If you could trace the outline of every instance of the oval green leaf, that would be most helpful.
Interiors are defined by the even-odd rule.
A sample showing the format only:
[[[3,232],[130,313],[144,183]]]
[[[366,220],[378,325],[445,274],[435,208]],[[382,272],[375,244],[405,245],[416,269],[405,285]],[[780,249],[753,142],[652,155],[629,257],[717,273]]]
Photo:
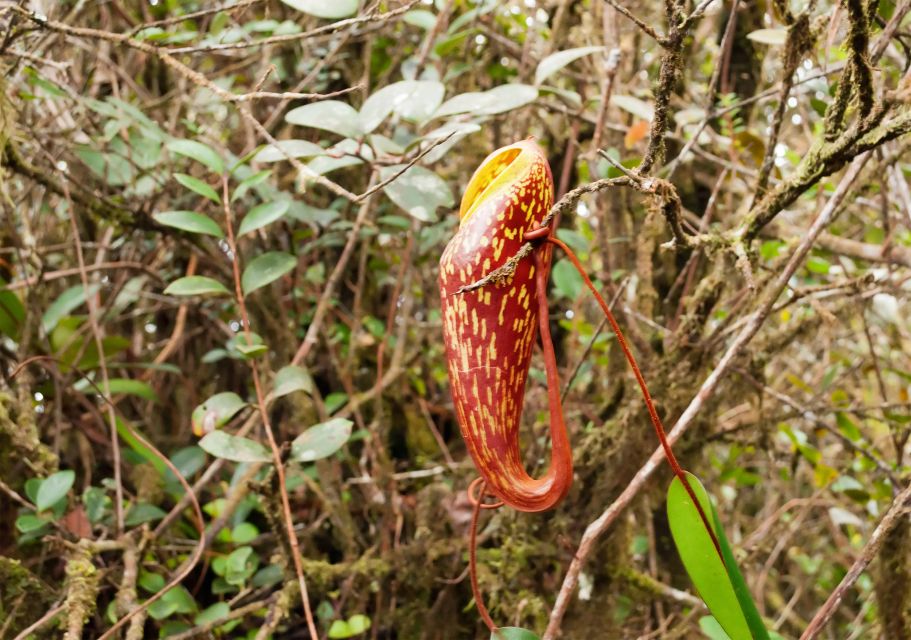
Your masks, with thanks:
[[[165,511],[155,505],[147,503],[137,503],[129,509],[124,520],[125,525],[132,527],[148,522],[156,521],[161,519],[167,515]]]
[[[49,334],[55,329],[62,319],[84,303],[88,297],[95,295],[98,291],[100,287],[96,284],[92,284],[85,290],[81,284],[69,288],[62,292],[55,300],[45,311],[42,317],[42,327],[45,332]]]
[[[230,607],[228,603],[224,602],[219,602],[210,606],[198,614],[194,619],[194,624],[198,626],[202,625],[211,624],[227,617],[230,613]]]
[[[212,278],[203,276],[186,276],[174,281],[164,290],[164,294],[179,296],[187,296],[213,294],[231,294],[223,284]]]
[[[199,436],[212,431],[228,422],[237,412],[247,405],[238,395],[232,392],[224,392],[214,395],[196,407],[191,416],[191,423],[194,433]]]
[[[15,292],[11,291],[0,291],[0,335],[5,335],[15,339],[19,332],[19,329],[25,317],[25,308],[21,301]],[[0,288],[8,283],[0,276]]]
[[[174,177],[179,183],[197,194],[220,204],[220,199],[217,193],[213,188],[203,181],[199,179],[189,175],[181,173],[175,173]]]
[[[786,28],[765,28],[753,31],[746,35],[748,39],[764,44],[775,46],[783,46],[787,40],[788,32]]]
[[[250,439],[229,434],[222,431],[212,431],[200,440],[199,445],[202,449],[214,456],[236,462],[272,462],[272,457],[268,450],[261,444]]]
[[[20,516],[16,519],[15,524],[16,529],[22,533],[25,534],[35,531],[50,523],[50,520],[43,517],[28,513]]]
[[[285,4],[297,10],[320,18],[331,19],[345,18],[352,15],[357,11],[358,5],[358,0],[280,0]]]
[[[183,230],[192,233],[210,235],[219,238],[223,238],[223,233],[217,223],[206,215],[191,211],[170,211],[153,214],[153,219],[163,225]]]
[[[557,52],[550,55],[541,60],[537,67],[535,74],[535,84],[539,85],[546,79],[572,62],[589,54],[604,50],[604,46],[585,46]]]
[[[169,150],[177,154],[185,156],[200,162],[212,171],[219,174],[223,172],[224,166],[222,159],[212,148],[202,143],[192,140],[171,140],[165,145]]]
[[[445,92],[445,87],[438,81],[417,81],[407,80],[390,84],[380,89],[367,98],[361,108],[360,113],[361,129],[367,133],[373,131],[393,112],[397,113],[404,119],[414,121],[424,121],[434,113],[441,103]]]
[[[286,214],[290,207],[290,201],[286,200],[280,200],[271,202],[263,203],[251,209],[243,219],[239,227],[238,235],[241,236],[263,227],[281,218]]]
[[[299,366],[293,365],[289,365],[279,370],[275,375],[273,395],[276,397],[284,396],[296,391],[304,391],[309,394],[313,392],[313,382],[306,370]]]
[[[436,209],[440,207],[452,207],[454,203],[453,195],[447,183],[431,171],[422,167],[412,166],[391,182],[383,187],[384,192],[396,204],[418,220],[426,222],[434,221]],[[403,169],[405,165],[394,165],[380,168],[380,179],[385,180],[390,179]]]
[[[361,127],[359,113],[347,103],[333,100],[326,100],[297,107],[288,112],[285,119],[290,124],[326,130],[350,138],[356,138],[362,136],[364,132]]]
[[[259,151],[252,159],[253,162],[267,163],[285,160],[290,158],[311,157],[323,155],[326,151],[317,144],[303,140],[281,140],[274,144],[268,145]]]
[[[539,636],[532,632],[526,629],[514,627],[502,627],[491,634],[491,640],[540,640]]]
[[[347,138],[328,148],[323,156],[316,157],[308,163],[308,168],[321,175],[346,167],[358,165],[364,162],[363,157],[369,161],[373,160],[373,151],[369,145],[360,143],[353,139]]]
[[[624,110],[643,120],[651,121],[655,112],[652,105],[645,101],[632,96],[616,94],[611,96],[609,103]]]
[[[435,26],[437,19],[436,15],[429,11],[420,9],[412,10],[404,14],[402,21],[407,24],[418,27],[427,31],[431,29]]]
[[[271,170],[264,170],[249,176],[241,181],[239,185],[233,190],[231,197],[232,202],[240,198],[246,194],[248,190],[260,184],[269,178],[271,174]]]
[[[349,420],[341,418],[336,418],[316,425],[308,429],[292,441],[291,458],[301,462],[310,462],[328,457],[340,449],[350,437],[353,423]]]
[[[55,473],[43,480],[37,492],[36,501],[36,507],[39,512],[43,511],[51,507],[66,496],[68,492],[74,483],[75,475],[72,470],[63,470]]]
[[[753,636],[727,570],[697,509],[680,480],[675,477],[668,490],[667,501],[667,511],[672,537],[685,568],[701,597],[715,618],[733,640],[753,640]],[[704,488],[696,477],[688,473],[687,478],[705,514],[712,520],[712,505]],[[716,536],[721,537],[718,525],[713,523]]]
[[[295,257],[283,252],[268,252],[253,259],[245,269],[242,278],[242,286],[245,296],[260,288],[265,286],[291,271],[295,268],[297,261]]]
[[[463,113],[471,113],[475,115],[489,115],[507,112],[533,102],[538,96],[538,89],[530,85],[516,83],[502,85],[485,92],[471,92],[458,95],[448,100],[442,104],[435,114],[436,117],[448,116]]]
[[[108,381],[110,395],[134,395],[152,401],[158,401],[157,395],[151,386],[143,381],[125,378],[111,378]],[[83,378],[72,385],[75,391],[95,393],[95,385],[92,385],[89,378]],[[103,389],[103,385],[100,381],[95,383],[99,389]]]

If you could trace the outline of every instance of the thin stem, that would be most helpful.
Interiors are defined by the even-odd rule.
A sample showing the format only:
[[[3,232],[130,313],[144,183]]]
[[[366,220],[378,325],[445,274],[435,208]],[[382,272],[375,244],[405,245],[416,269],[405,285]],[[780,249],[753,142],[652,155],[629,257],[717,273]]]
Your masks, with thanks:
[[[295,532],[289,497],[286,488],[284,468],[281,457],[281,452],[277,444],[271,425],[257,365],[254,359],[250,361],[258,407],[276,471],[277,481],[292,559],[296,573],[305,617],[310,637],[319,638],[310,604],[297,537]],[[227,175],[222,175],[222,187],[227,238],[228,245],[232,255],[232,265],[236,298],[241,315],[244,333],[248,345],[252,345],[252,340],[249,319],[242,288],[239,257],[232,222]]]
[[[469,561],[470,579],[473,596],[479,613],[485,623],[492,633],[496,633],[498,628],[492,619],[483,601],[483,597],[480,591],[477,576],[477,535],[479,516],[486,489],[486,483],[482,479],[478,493],[478,498],[474,503],[470,528],[469,551]]]
[[[622,351],[638,383],[655,431],[670,467],[685,489],[697,510],[720,558],[724,562],[719,541],[712,525],[690,484],[685,472],[679,463],[668,440],[666,432],[654,404],[643,375],[609,306],[597,290],[575,254],[566,244],[551,234],[545,240],[559,247],[568,257],[597,301],[608,321]]]

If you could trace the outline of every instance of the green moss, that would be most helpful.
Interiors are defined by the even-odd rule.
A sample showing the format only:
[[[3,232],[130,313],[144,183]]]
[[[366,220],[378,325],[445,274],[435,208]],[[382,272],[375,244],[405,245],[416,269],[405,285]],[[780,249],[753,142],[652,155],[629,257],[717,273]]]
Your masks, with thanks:
[[[55,598],[54,590],[37,578],[17,560],[0,556],[0,620],[9,625],[7,631],[12,638],[20,631],[34,622],[44,614]]]
[[[85,623],[93,613],[95,609],[100,577],[100,573],[93,563],[91,553],[88,547],[84,545],[79,545],[74,550],[66,565],[65,571],[66,575],[65,585],[66,591],[66,628],[65,640],[77,640],[82,637],[82,631]]]
[[[57,456],[40,441],[37,426],[25,385],[22,385],[17,399],[6,393],[0,392],[0,477],[13,480],[22,475],[20,465],[24,462],[30,469],[33,475],[44,477],[55,472],[59,466]],[[13,486],[19,486],[22,478],[19,482],[12,482]]]

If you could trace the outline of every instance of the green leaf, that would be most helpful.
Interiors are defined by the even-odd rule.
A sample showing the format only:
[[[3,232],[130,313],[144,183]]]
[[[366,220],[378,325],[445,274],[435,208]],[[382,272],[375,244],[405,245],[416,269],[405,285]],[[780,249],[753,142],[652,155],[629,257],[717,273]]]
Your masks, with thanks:
[[[290,124],[326,130],[343,136],[347,138],[359,138],[365,133],[362,129],[358,112],[348,104],[340,101],[326,100],[301,106],[291,110],[287,113],[285,120]]]
[[[264,170],[253,174],[242,180],[238,186],[234,190],[231,196],[231,201],[233,202],[243,196],[251,188],[260,184],[268,179],[271,174],[271,170]]]
[[[311,427],[294,439],[291,449],[291,458],[301,462],[310,462],[328,457],[340,449],[350,438],[353,424],[349,419],[335,418]]]
[[[194,192],[219,204],[221,201],[217,193],[213,188],[203,181],[199,179],[183,173],[175,173],[174,178],[182,185]]]
[[[295,9],[320,18],[331,19],[345,18],[352,15],[357,11],[358,5],[358,0],[280,0],[285,4]]]
[[[582,290],[584,283],[580,275],[570,261],[566,259],[560,259],[553,266],[551,275],[556,291],[562,296],[570,300],[574,300],[578,298]]]
[[[680,480],[675,477],[668,490],[667,511],[672,536],[686,570],[703,600],[719,623],[733,640],[767,640],[768,636],[748,591],[742,592],[746,587],[713,509],[707,493],[697,478],[688,472],[687,478],[704,512],[710,520],[724,556],[724,561],[719,555],[698,511]],[[748,616],[755,619],[750,623]],[[744,607],[745,602],[751,606]]]
[[[751,631],[753,640],[770,640],[768,632],[756,606],[745,580],[741,573],[736,559],[733,554],[716,511],[712,505],[712,523],[717,533],[727,571],[740,605]]]
[[[198,626],[205,625],[216,622],[227,617],[230,613],[230,607],[228,603],[223,602],[219,602],[210,606],[198,614],[194,619],[194,624]]]
[[[167,515],[165,511],[155,505],[147,503],[139,503],[130,508],[124,520],[124,524],[128,526],[136,526],[148,522],[156,521],[161,519]]]
[[[82,285],[76,285],[62,292],[55,301],[46,309],[42,317],[42,326],[45,332],[49,333],[54,330],[62,318],[83,304],[89,296],[95,295],[99,289],[99,285],[90,285],[86,294]]]
[[[238,436],[231,435],[222,431],[212,431],[200,440],[199,446],[207,452],[216,457],[238,462],[272,462],[272,457],[269,451],[261,444],[250,439]]]
[[[810,256],[807,260],[806,266],[810,272],[823,275],[828,274],[831,266],[829,262],[823,258],[818,256]]]
[[[121,395],[119,394],[134,395],[152,401],[157,401],[158,397],[153,388],[148,384],[140,380],[129,379],[125,378],[113,378],[108,380],[109,390],[111,395]]]
[[[425,10],[418,9],[409,11],[402,16],[402,21],[410,25],[415,26],[428,31],[436,25],[437,18],[432,12]]]
[[[158,399],[157,395],[150,385],[142,381],[125,378],[112,378],[108,380],[110,395],[134,395],[148,400],[157,401]],[[103,389],[103,385],[100,381],[96,381],[94,386],[91,382],[89,378],[84,378],[74,383],[73,388],[78,391],[96,393],[96,384],[99,389]]]
[[[371,628],[371,622],[370,618],[362,614],[356,614],[348,618],[348,626],[352,633],[356,634],[362,634]]]
[[[293,270],[297,263],[297,259],[292,255],[282,252],[268,252],[255,258],[247,265],[241,278],[243,291],[245,296],[262,287],[267,285]]]
[[[775,46],[783,46],[786,42],[788,33],[786,28],[765,28],[753,31],[746,35],[748,39],[764,44]]]
[[[194,613],[198,608],[194,599],[190,593],[183,586],[179,585],[172,588],[156,601],[149,608],[149,615],[156,620],[160,620],[168,617],[176,613],[183,613],[185,614]]]
[[[235,392],[223,392],[214,395],[196,407],[191,416],[191,422],[194,434],[200,436],[226,424],[235,414],[247,405]]]
[[[384,192],[394,203],[420,221],[429,222],[435,221],[436,217],[435,212],[438,207],[452,207],[454,203],[453,195],[447,183],[431,171],[422,167],[412,166],[390,183],[383,187]],[[380,168],[380,180],[387,180],[403,169],[405,165],[393,165]]]
[[[481,130],[480,125],[470,122],[449,122],[444,125],[427,133],[422,136],[429,144],[434,144],[445,138],[446,140],[437,144],[424,157],[423,162],[428,165],[432,164],[445,157],[449,151],[468,135]]]
[[[328,637],[332,639],[340,639],[349,638],[353,635],[347,622],[342,620],[334,620],[332,623],[328,632]]]
[[[444,102],[434,115],[440,117],[469,112],[474,115],[490,115],[510,111],[533,102],[538,96],[538,88],[529,85],[516,83],[502,85],[485,92],[471,92],[458,95]]]
[[[202,276],[186,276],[174,281],[164,290],[164,294],[179,296],[189,296],[211,294],[231,294],[225,286],[213,278]]]
[[[37,492],[36,499],[36,507],[39,512],[43,511],[51,507],[66,496],[75,481],[75,473],[71,470],[63,470],[55,473],[43,480]]]
[[[358,156],[363,156],[369,161],[373,161],[373,151],[369,145],[358,143],[355,139],[347,138],[326,149],[326,154],[315,158],[308,163],[308,168],[321,175],[343,168],[363,164],[364,160]]]
[[[319,156],[325,154],[325,150],[317,144],[307,141],[294,139],[277,141],[277,144],[269,144],[259,151],[252,159],[253,162],[268,163],[286,160],[290,158],[311,157]]]
[[[260,355],[268,351],[268,346],[263,343],[257,343],[249,344],[245,342],[238,342],[235,346],[236,350],[245,358],[249,359]]]
[[[362,614],[357,614],[350,617],[347,621],[339,620],[334,620],[331,625],[328,633],[328,637],[334,639],[342,639],[355,637],[369,630],[371,626],[371,622],[370,618]]]
[[[613,94],[610,99],[610,104],[620,108],[634,115],[643,120],[649,121],[653,118],[654,112],[652,105],[640,99],[627,95]]]
[[[178,211],[170,211],[153,214],[153,219],[163,225],[183,230],[188,232],[209,235],[219,238],[223,238],[223,233],[217,223],[206,215],[191,211],[182,210]]]
[[[162,477],[167,473],[167,466],[156,456],[154,452],[141,441],[133,432],[138,432],[138,428],[134,425],[127,423],[119,417],[115,417],[115,427],[120,438],[133,450],[140,456],[152,465]]]
[[[106,513],[112,506],[112,502],[103,489],[98,487],[90,486],[83,492],[82,501],[88,518],[91,523],[96,524],[100,522]]]
[[[429,118],[440,105],[446,89],[439,81],[417,81],[407,80],[390,84],[371,94],[365,101],[360,110],[360,121],[362,130],[367,133],[371,132],[379,126],[393,111],[406,120],[421,122]]]
[[[540,640],[538,635],[526,629],[514,627],[502,627],[491,634],[491,640]]]
[[[255,588],[273,586],[281,582],[284,578],[284,573],[280,566],[274,565],[268,565],[259,570],[254,576],[251,582],[251,586]]]
[[[0,335],[5,335],[14,339],[18,336],[19,330],[25,316],[25,309],[21,301],[14,291],[0,291]],[[0,287],[4,286],[8,283],[2,278],[0,278]]]
[[[29,513],[18,516],[15,522],[16,529],[22,533],[25,534],[35,531],[50,523],[50,520],[40,516],[30,513]]]
[[[279,370],[275,375],[273,395],[277,398],[299,390],[304,391],[310,395],[313,391],[313,382],[306,370],[301,367],[294,365],[289,365]]]
[[[238,230],[238,236],[242,236],[265,226],[283,217],[289,209],[291,204],[289,200],[280,200],[278,201],[268,202],[258,205],[249,211],[243,219]]]
[[[535,85],[539,85],[546,79],[575,60],[593,53],[605,50],[603,46],[586,46],[560,51],[547,56],[538,65],[535,74]]]
[[[158,574],[145,571],[141,571],[138,581],[139,585],[147,592],[153,594],[157,593],[163,589],[166,584],[164,577]]]
[[[259,535],[259,531],[257,527],[251,523],[247,522],[242,522],[234,527],[231,533],[231,540],[236,544],[245,544],[251,541]]]
[[[324,403],[326,411],[330,415],[332,414],[343,406],[348,402],[348,395],[343,392],[333,392],[324,397]]]
[[[212,171],[219,174],[223,173],[224,167],[222,159],[212,148],[202,143],[192,140],[172,140],[165,144],[167,149],[177,154],[185,156],[200,162]]]
[[[700,617],[699,623],[700,631],[710,640],[729,640],[731,639],[718,622],[712,615]]]
[[[855,442],[862,438],[862,433],[853,421],[843,412],[836,412],[836,422],[839,429],[844,436]]]
[[[240,587],[245,583],[248,578],[252,576],[258,566],[258,556],[254,555],[252,547],[245,546],[236,549],[229,554],[225,561],[225,571],[224,575],[226,582],[232,585]]]

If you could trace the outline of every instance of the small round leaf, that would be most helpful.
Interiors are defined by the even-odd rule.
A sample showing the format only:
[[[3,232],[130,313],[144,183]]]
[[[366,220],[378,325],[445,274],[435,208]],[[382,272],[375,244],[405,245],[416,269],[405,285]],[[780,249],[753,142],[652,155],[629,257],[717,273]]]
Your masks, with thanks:
[[[51,507],[59,501],[64,498],[74,483],[75,475],[72,470],[63,470],[55,473],[43,480],[37,492],[36,503],[37,510],[41,512]]]

